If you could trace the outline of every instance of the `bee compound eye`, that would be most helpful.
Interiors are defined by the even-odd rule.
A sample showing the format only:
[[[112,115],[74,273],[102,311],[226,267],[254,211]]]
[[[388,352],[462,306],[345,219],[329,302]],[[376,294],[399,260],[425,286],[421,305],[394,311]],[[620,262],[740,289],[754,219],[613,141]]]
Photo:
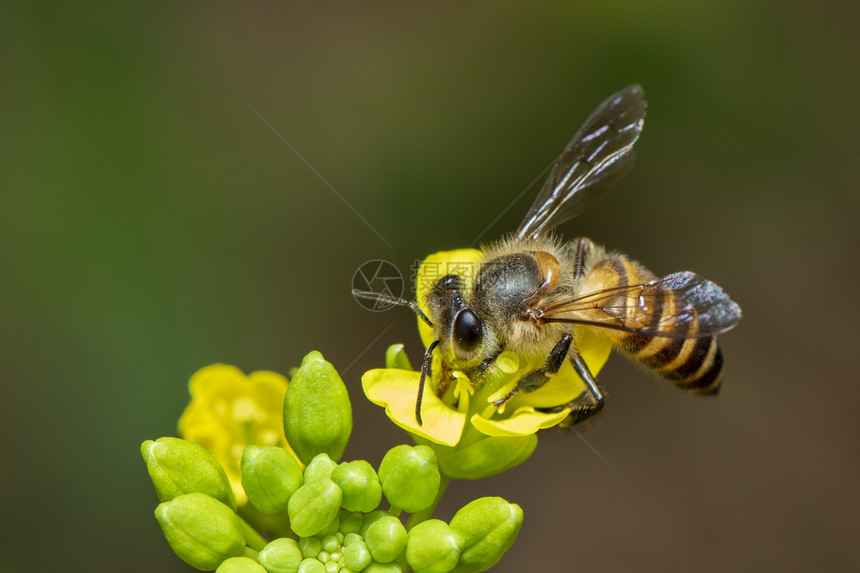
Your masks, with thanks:
[[[460,311],[455,318],[453,325],[453,334],[454,342],[457,348],[465,352],[472,353],[479,347],[483,337],[483,325],[481,319],[472,308],[467,308]]]

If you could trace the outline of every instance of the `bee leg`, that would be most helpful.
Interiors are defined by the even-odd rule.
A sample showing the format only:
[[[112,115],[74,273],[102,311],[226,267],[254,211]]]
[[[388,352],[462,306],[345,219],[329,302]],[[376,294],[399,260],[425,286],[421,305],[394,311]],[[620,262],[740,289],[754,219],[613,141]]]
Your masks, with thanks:
[[[501,406],[511,398],[521,392],[531,392],[539,388],[548,382],[551,376],[557,373],[560,368],[563,364],[572,344],[572,336],[566,333],[551,351],[543,368],[532,371],[522,377],[508,394],[493,403],[497,408]]]
[[[569,407],[572,410],[569,416],[570,424],[577,424],[592,416],[601,410],[605,402],[605,397],[595,380],[588,367],[580,356],[571,354],[570,359],[571,363],[576,372],[585,383],[587,388],[585,393],[587,402],[581,401],[579,397],[565,404],[545,409],[541,408],[540,411],[551,412],[557,412]]]
[[[486,372],[492,363],[492,362],[496,360],[501,353],[503,348],[499,348],[495,353],[483,359],[481,363],[476,367],[477,373],[482,374]]]
[[[436,339],[426,350],[424,359],[422,365],[416,402],[415,411],[415,415],[416,421],[419,426],[423,426],[423,421],[421,417],[421,408],[425,381],[432,365],[432,353],[440,341]]]

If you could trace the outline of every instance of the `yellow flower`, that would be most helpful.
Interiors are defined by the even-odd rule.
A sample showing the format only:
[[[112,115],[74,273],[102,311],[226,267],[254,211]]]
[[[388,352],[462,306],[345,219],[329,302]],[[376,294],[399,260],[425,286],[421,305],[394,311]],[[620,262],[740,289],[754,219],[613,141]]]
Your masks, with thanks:
[[[453,448],[489,437],[523,438],[535,434],[538,430],[555,426],[567,417],[569,409],[554,413],[543,412],[538,409],[562,405],[576,398],[585,391],[585,386],[568,361],[542,388],[530,393],[520,393],[498,409],[492,403],[508,393],[525,374],[543,366],[542,362],[530,362],[510,351],[503,352],[496,360],[497,374],[479,385],[473,384],[465,373],[447,368],[449,386],[440,399],[437,394],[443,369],[442,357],[437,354],[433,359],[432,378],[427,380],[422,399],[422,414],[423,424],[419,426],[415,418],[415,409],[420,373],[411,369],[400,345],[388,349],[387,368],[368,371],[362,378],[363,389],[370,401],[386,408],[387,415],[398,425],[414,435],[418,439]],[[417,301],[426,314],[424,299],[434,283],[445,274],[461,274],[468,289],[482,257],[481,252],[472,248],[437,253],[428,257],[420,266],[416,279]],[[607,359],[612,347],[608,339],[595,334],[589,328],[580,328],[576,333],[577,348],[592,372],[596,375]],[[419,319],[417,327],[426,347],[434,340],[434,330]]]
[[[283,405],[288,383],[287,379],[277,373],[265,371],[254,372],[247,376],[234,366],[215,364],[202,369],[193,375],[189,382],[191,401],[179,420],[179,433],[183,438],[200,444],[212,453],[225,469],[239,505],[246,503],[247,497],[241,485],[240,461],[246,445],[285,447],[291,451],[284,435],[283,424]]]

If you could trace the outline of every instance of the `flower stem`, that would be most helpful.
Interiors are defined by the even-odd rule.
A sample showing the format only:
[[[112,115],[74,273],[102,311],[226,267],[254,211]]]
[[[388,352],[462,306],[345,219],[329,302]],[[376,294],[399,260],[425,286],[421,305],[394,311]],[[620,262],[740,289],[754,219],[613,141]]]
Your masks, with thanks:
[[[435,498],[431,506],[424,510],[414,513],[411,515],[406,527],[407,531],[412,529],[416,525],[431,518],[447,487],[451,479],[442,473],[439,489]]]
[[[245,549],[243,556],[256,560],[259,552],[255,550],[250,547],[246,546]]]
[[[262,550],[267,544],[266,540],[241,517],[237,515],[241,525],[246,544],[252,549],[258,551]]]

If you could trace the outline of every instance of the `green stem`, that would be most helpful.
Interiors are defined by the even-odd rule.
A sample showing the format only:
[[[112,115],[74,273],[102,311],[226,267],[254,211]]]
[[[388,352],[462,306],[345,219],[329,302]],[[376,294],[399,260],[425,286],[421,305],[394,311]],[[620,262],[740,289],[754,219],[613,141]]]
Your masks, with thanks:
[[[247,545],[252,549],[258,551],[262,550],[267,544],[266,540],[240,516],[237,515],[241,525],[243,534]]]
[[[258,532],[263,532],[264,535],[270,539],[285,537],[298,538],[290,528],[289,519],[286,511],[279,514],[264,514],[260,512],[250,503],[247,503],[238,508],[237,513],[242,518],[254,529]]]
[[[451,479],[442,473],[439,489],[435,498],[431,506],[424,510],[414,513],[411,515],[406,527],[407,531],[411,530],[416,525],[431,518],[447,487]]]
[[[259,552],[255,550],[250,547],[246,546],[245,549],[243,556],[253,559],[256,561]]]

